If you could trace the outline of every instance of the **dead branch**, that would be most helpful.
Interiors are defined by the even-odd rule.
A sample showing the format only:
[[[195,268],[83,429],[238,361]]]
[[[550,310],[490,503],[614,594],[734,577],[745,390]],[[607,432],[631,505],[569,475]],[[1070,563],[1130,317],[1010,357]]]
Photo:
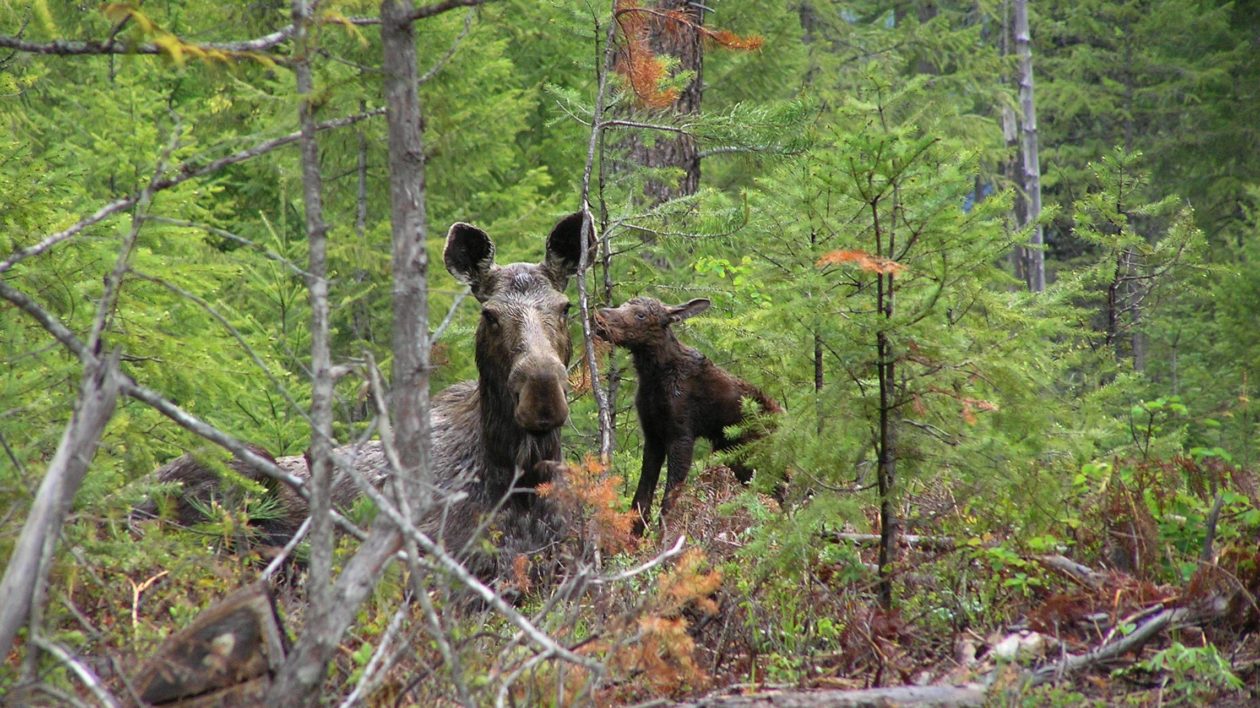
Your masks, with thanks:
[[[254,158],[298,141],[302,133],[298,131],[259,144],[201,165],[194,162],[183,163],[174,169],[174,175],[153,181],[148,189],[152,194],[169,189],[191,179],[211,174],[225,167]],[[16,252],[0,264],[0,275],[27,258],[44,253],[54,246],[73,237],[84,230],[112,215],[136,205],[139,201],[142,193],[136,193],[110,202],[70,227],[47,237],[36,244]],[[381,108],[316,124],[315,129],[321,131],[349,126],[368,118],[384,115],[386,109]]]
[[[69,668],[84,684],[92,693],[100,703],[108,708],[117,708],[119,704],[104,686],[92,670],[80,662],[61,646],[36,634],[33,638],[33,642],[41,649],[52,655]]]
[[[606,463],[612,460],[613,445],[612,414],[609,400],[600,384],[599,368],[593,344],[593,328],[590,301],[586,280],[586,271],[591,266],[589,248],[596,236],[590,202],[592,173],[604,123],[602,119],[606,99],[608,75],[615,58],[615,44],[616,22],[609,22],[605,39],[603,65],[597,69],[597,86],[586,159],[581,185],[581,203],[584,216],[581,237],[581,254],[577,277],[579,297],[579,309],[582,326],[584,347],[592,392],[596,399],[600,431],[600,459]],[[595,36],[598,37],[599,23],[595,18]],[[617,2],[614,0],[612,10],[615,15]]]
[[[775,691],[739,696],[718,696],[706,698],[694,703],[677,704],[682,708],[810,708],[821,705],[837,707],[854,706],[910,705],[923,706],[983,706],[985,699],[985,690],[977,685],[955,686],[933,686],[904,686],[855,690],[787,691]]]
[[[1106,575],[1069,559],[1064,556],[1057,555],[1036,556],[1035,560],[1045,566],[1061,573],[1074,582],[1092,588],[1101,587],[1106,581]]]
[[[405,16],[404,21],[408,23],[440,14],[461,7],[475,7],[486,3],[493,0],[445,0],[441,2],[416,8]]]
[[[73,40],[57,40],[43,43],[26,41],[18,37],[0,35],[0,47],[33,54],[65,56],[105,55],[120,54],[157,55],[168,53],[166,49],[152,43],[135,44],[114,39],[77,41]],[[279,45],[291,36],[294,28],[290,25],[269,34],[249,40],[221,43],[189,43],[192,47],[231,54],[243,54],[266,51]]]
[[[1084,654],[1078,655],[1068,655],[1060,662],[1039,668],[1031,673],[1028,678],[1031,685],[1036,685],[1060,678],[1069,673],[1105,663],[1128,652],[1136,650],[1171,625],[1178,624],[1190,618],[1204,619],[1221,616],[1229,605],[1221,598],[1217,598],[1204,609],[1181,607],[1164,610],[1124,637],[1104,644]]]
[[[898,536],[899,545],[914,546],[934,550],[948,551],[956,549],[956,541],[951,537],[902,534]],[[881,540],[878,534],[871,534],[837,532],[829,535],[837,540],[859,543],[877,543]]]
[[[34,502],[10,558],[0,585],[0,597],[4,598],[0,612],[0,656],[7,656],[18,631],[29,611],[36,586],[47,576],[48,570],[41,561],[44,546],[57,536],[76,492],[85,477],[105,426],[112,417],[120,388],[121,378],[118,369],[120,352],[116,350],[107,357],[85,367],[78,402],[55,454],[42,480]]]

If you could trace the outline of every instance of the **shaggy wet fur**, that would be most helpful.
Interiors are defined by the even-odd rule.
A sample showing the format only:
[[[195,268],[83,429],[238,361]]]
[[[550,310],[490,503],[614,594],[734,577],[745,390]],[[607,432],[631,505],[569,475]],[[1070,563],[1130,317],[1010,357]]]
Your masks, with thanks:
[[[555,542],[565,523],[551,503],[536,494],[534,487],[548,480],[561,461],[560,430],[568,416],[566,368],[571,356],[565,283],[579,268],[581,213],[562,219],[547,239],[546,258],[539,264],[518,263],[501,266],[494,264],[495,245],[487,233],[461,222],[451,227],[443,257],[447,268],[457,279],[469,285],[483,311],[476,335],[477,380],[456,384],[431,399],[433,478],[439,490],[435,505],[420,524],[422,530],[443,541],[446,548],[461,553],[474,571],[483,576],[501,575],[518,553],[532,555]],[[222,488],[217,476],[187,454],[158,469],[158,480],[184,483],[184,490],[176,508],[176,518],[187,523],[197,519],[195,500],[202,505]],[[309,513],[304,499],[283,485],[277,485],[236,460],[229,464],[243,476],[261,482],[275,494],[283,511],[282,517],[259,522],[266,543],[283,545]],[[379,486],[390,472],[379,441],[336,448],[335,454],[352,459],[357,470]],[[360,494],[351,478],[338,471],[333,478],[333,506],[346,509]],[[492,557],[474,551],[478,531],[487,529],[501,541],[499,553]],[[310,476],[303,456],[276,458],[277,465],[300,479]]]
[[[600,309],[595,320],[597,335],[630,351],[638,377],[636,406],[644,436],[644,453],[641,476],[632,503],[640,518],[636,530],[641,532],[649,514],[662,465],[668,457],[668,471],[662,507],[662,515],[671,504],[671,492],[685,481],[693,459],[696,438],[707,438],[715,451],[735,448],[759,436],[759,432],[749,429],[736,438],[727,437],[725,428],[745,422],[744,399],[755,401],[764,413],[781,413],[779,405],[757,388],[723,370],[698,351],[678,341],[670,325],[708,309],[710,302],[701,298],[673,308],[649,297],[637,297],[616,308]],[[754,471],[738,463],[732,467],[740,482],[748,483]]]

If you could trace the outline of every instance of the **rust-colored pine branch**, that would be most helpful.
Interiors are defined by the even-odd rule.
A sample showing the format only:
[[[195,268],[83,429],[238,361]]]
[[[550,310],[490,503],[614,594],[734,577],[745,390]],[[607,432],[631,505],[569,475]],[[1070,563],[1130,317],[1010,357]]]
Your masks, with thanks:
[[[674,87],[662,88],[662,81],[669,76],[665,62],[652,48],[650,40],[654,31],[674,35],[684,32],[696,32],[709,44],[733,50],[750,51],[760,49],[764,42],[763,38],[757,35],[742,36],[728,30],[713,29],[700,25],[684,10],[665,10],[639,6],[637,0],[617,0],[614,17],[621,32],[623,45],[613,68],[627,81],[639,104],[651,108],[664,108],[673,104],[679,96],[679,90]]]

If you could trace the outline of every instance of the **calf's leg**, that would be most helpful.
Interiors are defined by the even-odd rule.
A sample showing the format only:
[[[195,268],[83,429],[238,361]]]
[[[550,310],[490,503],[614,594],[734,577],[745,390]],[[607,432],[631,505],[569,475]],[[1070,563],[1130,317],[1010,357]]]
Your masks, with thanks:
[[[635,522],[633,531],[637,535],[642,535],[649,514],[662,466],[666,457],[666,448],[664,441],[650,438],[646,438],[644,444],[644,454],[640,478],[633,498],[632,507],[638,516]]]
[[[694,437],[682,437],[675,440],[670,444],[668,452],[668,468],[667,477],[661,510],[662,518],[672,503],[671,493],[685,482],[688,475],[693,458],[695,441]]]

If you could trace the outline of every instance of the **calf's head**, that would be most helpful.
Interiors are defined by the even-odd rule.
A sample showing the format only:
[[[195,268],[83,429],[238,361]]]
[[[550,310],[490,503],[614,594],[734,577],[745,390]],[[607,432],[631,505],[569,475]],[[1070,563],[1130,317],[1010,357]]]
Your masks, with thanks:
[[[445,267],[460,281],[467,284],[483,308],[476,334],[476,358],[483,406],[510,408],[512,421],[529,433],[541,435],[559,428],[569,416],[566,398],[567,369],[572,347],[568,326],[570,304],[564,292],[569,277],[579,271],[583,215],[579,212],[562,219],[553,229],[547,240],[545,259],[539,264],[515,263],[501,266],[494,264],[495,244],[484,231],[465,223],[455,223],[448,232],[444,254]]]
[[[706,299],[695,299],[679,306],[669,306],[651,297],[636,297],[615,308],[601,308],[595,316],[595,333],[612,344],[632,349],[656,349],[670,341],[669,328],[672,324],[701,313],[708,309],[711,303]]]

